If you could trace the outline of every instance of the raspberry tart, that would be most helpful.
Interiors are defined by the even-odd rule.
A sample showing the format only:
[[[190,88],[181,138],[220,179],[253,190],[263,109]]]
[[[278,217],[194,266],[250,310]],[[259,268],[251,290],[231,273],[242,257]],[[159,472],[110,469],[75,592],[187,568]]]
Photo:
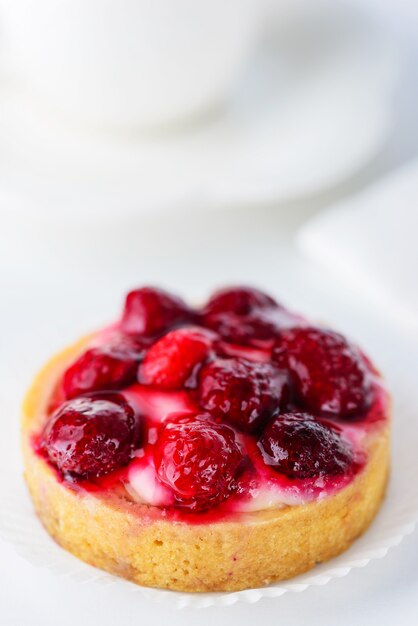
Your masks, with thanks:
[[[215,293],[199,310],[161,289],[146,287],[129,292],[119,321],[82,339],[53,358],[38,375],[26,397],[22,425],[25,476],[37,513],[53,539],[80,559],[141,585],[195,592],[236,590],[261,586],[296,575],[344,551],[369,525],[379,509],[387,484],[389,462],[390,400],[378,372],[361,350],[337,332],[311,323],[258,290],[246,287],[227,288]]]

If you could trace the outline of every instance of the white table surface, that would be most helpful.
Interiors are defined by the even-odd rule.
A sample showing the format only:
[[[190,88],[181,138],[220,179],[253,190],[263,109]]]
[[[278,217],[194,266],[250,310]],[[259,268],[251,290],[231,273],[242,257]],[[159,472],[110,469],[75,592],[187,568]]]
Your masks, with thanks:
[[[1,328],[6,330],[0,340],[0,401],[8,394],[7,381],[12,379],[22,393],[33,372],[51,352],[85,331],[115,315],[124,290],[134,284],[157,282],[199,299],[217,284],[241,281],[256,283],[267,288],[290,304],[319,317],[333,309],[335,324],[349,333],[366,303],[354,303],[348,316],[341,300],[342,286],[323,277],[298,254],[293,245],[293,236],[300,224],[323,205],[354,190],[386,172],[418,151],[418,140],[415,115],[418,97],[412,80],[399,96],[396,133],[384,155],[360,178],[326,199],[279,209],[271,207],[233,212],[185,215],[157,224],[148,221],[137,224],[138,250],[109,256],[97,247],[93,260],[81,241],[76,260],[56,251],[54,264],[45,257],[36,263],[37,246],[34,239],[33,263],[27,263],[28,255],[18,252],[11,263],[0,256]],[[178,611],[146,602],[137,595],[92,584],[84,585],[55,575],[28,563],[15,553],[13,546],[0,540],[0,626],[122,626],[133,624],[230,624],[244,626],[248,624],[319,625],[415,626],[418,622],[418,535],[417,531],[385,557],[324,586],[261,601],[255,605],[240,604],[233,607]],[[1,412],[0,472],[18,471],[18,398],[13,399],[11,412]],[[369,311],[379,324],[384,323],[382,311]],[[416,57],[410,56],[410,67],[416,67]],[[111,242],[111,229],[102,239]]]

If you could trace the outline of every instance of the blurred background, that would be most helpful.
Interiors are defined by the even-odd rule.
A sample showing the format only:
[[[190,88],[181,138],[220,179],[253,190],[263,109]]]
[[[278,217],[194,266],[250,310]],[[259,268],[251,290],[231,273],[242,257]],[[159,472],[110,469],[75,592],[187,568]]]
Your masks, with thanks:
[[[285,304],[320,319],[327,319],[362,343],[384,368],[397,359],[385,343],[408,345],[412,370],[418,362],[418,245],[418,3],[407,0],[84,0],[0,0],[0,319],[3,331],[0,343],[1,416],[17,415],[20,398],[35,369],[55,350],[116,316],[127,288],[156,283],[198,303],[220,284],[247,283],[266,289]],[[13,586],[5,599],[8,624],[27,624],[25,611],[34,612],[32,624],[48,624],[37,587],[19,613],[6,607],[17,604],[20,586]],[[407,550],[399,557],[410,582],[406,625],[417,621],[418,574]],[[20,464],[9,442],[17,440],[18,421],[3,422],[12,435],[0,437],[0,458]],[[9,581],[9,568],[30,581],[34,571],[22,561],[12,561],[11,549],[4,547],[7,565],[0,575]],[[402,596],[383,611],[376,580],[376,613],[367,622],[384,624]]]
[[[26,326],[28,302],[39,341],[35,354],[71,339],[75,330],[90,328],[114,316],[124,291],[132,285],[157,282],[195,300],[203,299],[213,286],[236,281],[258,284],[296,307],[316,279],[321,283],[329,273],[360,297],[371,299],[375,312],[400,321],[417,333],[417,247],[412,236],[417,222],[418,84],[418,11],[414,2],[360,0],[95,0],[0,0],[0,275],[3,297],[1,315],[10,316],[21,334]],[[340,210],[346,200],[352,208]]]

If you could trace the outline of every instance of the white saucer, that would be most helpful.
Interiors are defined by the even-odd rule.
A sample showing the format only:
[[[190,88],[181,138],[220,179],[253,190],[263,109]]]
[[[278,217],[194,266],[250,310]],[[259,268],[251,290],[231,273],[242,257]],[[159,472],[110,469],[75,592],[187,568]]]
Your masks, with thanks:
[[[352,8],[330,6],[325,11],[292,18],[291,23],[274,23],[230,101],[209,119],[169,133],[144,136],[132,132],[130,136],[71,126],[42,104],[4,83],[0,91],[0,206],[27,213],[71,219],[137,213],[167,212],[181,207],[193,209],[264,202],[283,202],[329,189],[356,173],[377,154],[387,136],[391,120],[390,102],[397,66],[397,57],[394,47],[380,25]]]

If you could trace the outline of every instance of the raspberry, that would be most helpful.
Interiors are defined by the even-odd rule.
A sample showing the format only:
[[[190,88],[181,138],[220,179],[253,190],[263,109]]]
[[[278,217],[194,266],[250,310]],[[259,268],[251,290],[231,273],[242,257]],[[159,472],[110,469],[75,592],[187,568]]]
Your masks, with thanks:
[[[193,323],[195,315],[181,299],[160,289],[149,287],[144,287],[130,292],[127,296],[121,322],[121,326],[124,332],[129,334],[148,335],[156,335],[174,326],[184,323]]]
[[[236,442],[234,432],[228,426],[214,423],[208,415],[190,415],[179,417],[163,426],[154,449],[154,460],[159,479],[174,492],[177,506],[194,511],[203,511],[215,506],[227,498],[234,488],[234,480],[244,459]]]
[[[66,371],[63,378],[63,390],[66,398],[70,399],[88,392],[104,390],[117,390],[135,382],[138,363],[142,356],[144,351],[138,343],[134,343],[129,337],[114,337],[109,344],[88,350],[77,359]]]
[[[105,347],[116,354],[131,355],[136,361],[141,361],[147,349],[151,343],[151,339],[150,338],[124,334],[121,332],[114,332],[107,340]]]
[[[292,329],[282,332],[273,351],[273,360],[280,367],[289,371],[297,400],[304,408],[315,413],[336,417],[349,418],[361,415],[370,407],[373,398],[372,379],[366,363],[358,349],[347,341],[342,335],[329,330],[311,327]]]
[[[303,413],[291,413],[278,416],[268,425],[259,440],[259,446],[266,464],[271,466],[279,472],[291,478],[303,479],[328,475],[336,475],[345,474],[354,460],[349,443],[342,439],[337,431],[316,420],[310,415]]]
[[[205,326],[214,330],[225,340],[233,343],[246,345],[256,342],[264,342],[275,338],[279,330],[297,322],[297,318],[268,296],[259,290],[244,287],[234,289],[227,289],[216,292],[209,301],[203,311],[202,321]]]
[[[284,373],[279,371],[270,364],[253,362],[240,358],[220,359],[204,365],[200,373],[198,391],[200,405],[218,419],[229,423],[247,432],[251,432],[264,425],[266,421],[286,405],[288,398],[288,388],[287,377]]]
[[[209,331],[197,328],[181,328],[168,333],[153,345],[149,350],[139,369],[138,379],[141,384],[152,385],[165,389],[178,389],[184,386],[193,375],[196,369],[204,360],[207,356],[215,336]]]
[[[128,463],[138,442],[140,426],[139,415],[120,393],[103,392],[70,400],[62,404],[50,417],[43,432],[42,446],[51,461],[64,473],[80,479],[95,478],[112,471]]]
[[[278,306],[274,299],[257,289],[248,287],[239,287],[235,288],[225,288],[214,293],[208,302],[205,308],[205,314],[210,315],[228,312],[232,312],[238,315],[246,315],[250,313],[255,309],[273,306]]]

